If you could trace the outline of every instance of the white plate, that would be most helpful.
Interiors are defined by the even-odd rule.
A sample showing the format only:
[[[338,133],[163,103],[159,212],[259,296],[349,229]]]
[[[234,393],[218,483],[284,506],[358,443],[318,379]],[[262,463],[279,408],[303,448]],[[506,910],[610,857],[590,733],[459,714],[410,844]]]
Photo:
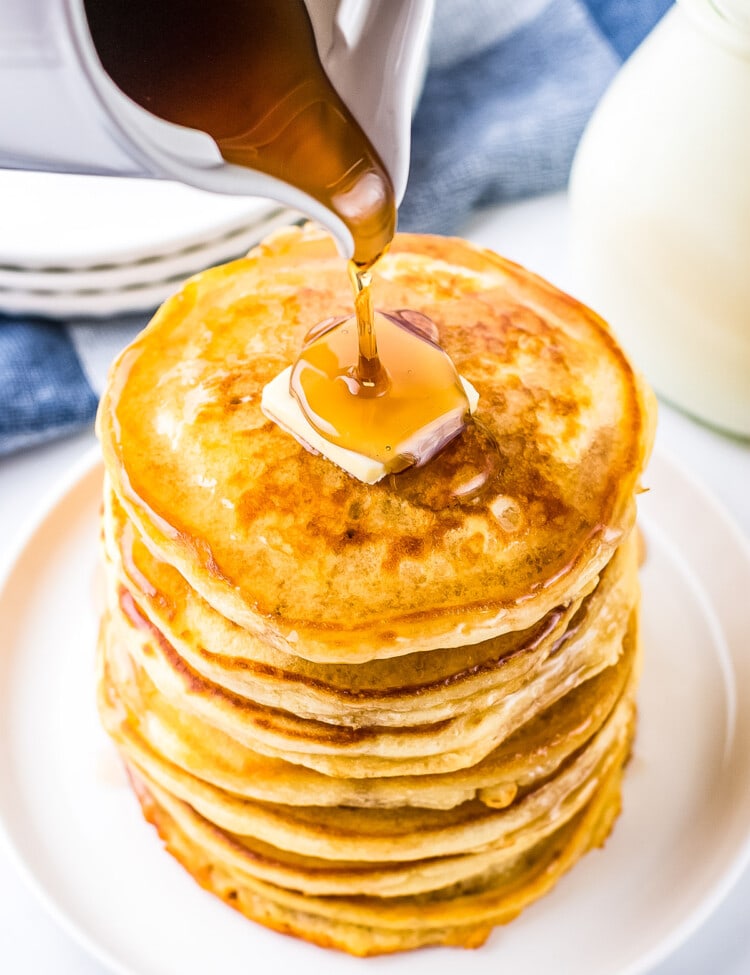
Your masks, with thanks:
[[[0,269],[0,311],[9,314],[29,314],[64,320],[74,317],[103,317],[155,308],[182,286],[186,278],[208,267],[240,257],[275,229],[291,224],[300,216],[294,211],[276,208],[252,226],[168,257],[88,271],[24,271]]]
[[[459,964],[476,973],[609,975],[644,972],[675,947],[708,915],[738,876],[750,849],[750,651],[747,647],[750,555],[740,535],[708,496],[669,461],[657,455],[646,478],[652,490],[642,498],[642,521],[649,552],[643,574],[645,663],[635,755],[626,777],[624,812],[604,850],[591,853],[546,897],[506,928],[496,930],[485,947],[468,955],[453,949],[434,949],[370,961],[366,968],[398,975],[451,975]],[[202,975],[214,971],[331,975],[352,972],[353,960],[273,933],[248,922],[201,889],[161,848],[152,828],[144,823],[95,714],[93,673],[96,626],[93,595],[101,469],[91,457],[56,495],[17,556],[0,597],[0,817],[21,870],[59,920],[113,970],[130,975]]]
[[[279,206],[264,199],[207,193],[172,181],[88,176],[7,170],[0,170],[0,211],[2,223],[0,238],[0,265],[22,268],[85,268],[127,262],[175,252],[251,225]]]
[[[96,291],[120,289],[130,286],[144,286],[180,275],[188,275],[200,268],[229,259],[246,251],[272,229],[299,219],[299,213],[278,206],[261,217],[251,225],[169,254],[116,264],[105,265],[92,269],[63,268],[40,270],[0,267],[0,290],[49,292]]]

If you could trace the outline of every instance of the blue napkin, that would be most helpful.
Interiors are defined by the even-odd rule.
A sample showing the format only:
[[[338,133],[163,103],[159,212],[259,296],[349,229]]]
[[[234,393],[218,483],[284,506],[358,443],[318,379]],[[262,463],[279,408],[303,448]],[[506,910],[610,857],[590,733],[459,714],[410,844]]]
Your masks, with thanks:
[[[435,25],[430,54],[430,67],[412,129],[412,162],[409,183],[399,214],[399,229],[441,233],[455,233],[469,212],[477,207],[565,187],[574,152],[588,118],[615,71],[671,5],[671,0],[494,0],[437,0]]]
[[[430,232],[456,232],[472,208],[564,187],[576,145],[589,115],[615,71],[671,4],[671,0],[488,0],[437,0],[428,74],[413,126],[411,170],[408,189],[399,214],[399,228]],[[0,456],[74,431],[92,423],[104,371],[101,364],[145,324],[146,315],[97,324],[59,325],[35,319],[0,318]]]

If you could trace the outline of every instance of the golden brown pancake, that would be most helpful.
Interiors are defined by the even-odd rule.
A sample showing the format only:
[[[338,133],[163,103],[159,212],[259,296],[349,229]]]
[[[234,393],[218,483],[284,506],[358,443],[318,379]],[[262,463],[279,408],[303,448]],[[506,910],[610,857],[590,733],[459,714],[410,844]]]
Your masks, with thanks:
[[[504,808],[530,787],[554,775],[570,757],[594,738],[622,700],[632,701],[638,670],[634,663],[637,647],[634,617],[618,663],[570,692],[560,702],[527,723],[483,761],[470,768],[453,773],[363,779],[330,777],[291,762],[268,758],[238,743],[235,739],[172,706],[157,692],[144,671],[111,640],[112,632],[105,622],[101,630],[99,705],[104,725],[129,759],[201,809],[215,808],[227,794],[234,799],[261,800],[262,806],[234,804],[232,815],[267,809],[269,803],[280,806],[340,806],[395,810],[398,821],[405,822],[405,808],[451,809],[475,798],[489,808]],[[326,817],[318,809],[311,817],[316,823]],[[279,828],[255,824],[255,830]],[[295,829],[302,830],[297,816]]]
[[[494,926],[511,922],[526,906],[550,890],[567,870],[589,849],[603,844],[620,809],[620,785],[622,765],[627,753],[625,749],[583,811],[507,868],[482,874],[471,883],[460,883],[442,890],[418,896],[383,898],[364,897],[355,899],[312,897],[258,880],[215,860],[183,831],[172,816],[154,798],[135,772],[131,775],[146,818],[156,826],[168,849],[202,885],[250,918],[283,933],[290,933],[325,947],[332,947],[360,956],[383,954],[430,945],[481,946]]]
[[[351,301],[345,267],[331,240],[317,230],[292,228],[271,237],[244,260],[199,274],[161,308],[147,329],[115,362],[99,411],[98,430],[115,493],[153,551],[176,568],[214,609],[280,649],[312,660],[354,662],[441,647],[470,645],[532,624],[554,608],[585,591],[633,524],[635,491],[653,436],[650,397],[604,323],[585,307],[518,266],[460,240],[402,234],[378,266],[374,285],[378,306],[425,313],[438,327],[441,343],[480,395],[479,408],[464,434],[425,467],[366,486],[302,447],[261,413],[262,387],[293,361],[309,328],[328,316],[348,313]],[[463,507],[450,492],[451,479],[488,458],[492,471],[486,492]]]
[[[433,827],[436,848],[426,857],[404,856],[404,834],[399,834],[389,844],[387,836],[379,836],[381,846],[386,847],[390,858],[382,860],[365,859],[364,854],[370,852],[371,836],[363,834],[355,859],[328,858],[324,842],[314,852],[302,853],[273,845],[246,831],[245,820],[238,816],[234,821],[241,829],[201,816],[189,804],[163,788],[139,766],[133,766],[156,798],[180,824],[183,830],[217,861],[249,875],[311,895],[407,896],[441,889],[515,861],[577,814],[593,796],[602,778],[619,762],[632,731],[632,706],[629,701],[582,754],[576,757],[557,777],[524,796],[513,808],[491,812],[485,809],[478,820],[472,820],[473,808],[461,809],[461,830],[454,825],[447,853],[438,848],[443,834]],[[320,827],[330,833],[336,817],[324,810]],[[410,835],[418,835],[416,822],[409,823]],[[486,840],[491,823],[494,834],[492,840]],[[482,842],[471,838],[482,830]],[[458,847],[459,835],[467,848]],[[334,821],[328,824],[326,812]]]
[[[225,732],[239,743],[269,757],[285,759],[337,777],[363,778],[447,772],[475,765],[517,729],[576,686],[618,660],[633,600],[632,589],[628,601],[618,608],[620,619],[603,634],[599,625],[602,614],[581,621],[580,629],[550,655],[524,685],[487,703],[480,698],[475,705],[439,722],[395,727],[368,726],[352,728],[318,720],[300,718],[286,710],[267,708],[226,690],[196,674],[160,634],[134,627],[122,613],[113,612],[109,624],[116,640],[149,677],[164,700],[214,728]]]
[[[424,313],[437,324],[442,345],[480,395],[479,408],[461,435],[426,465],[366,486],[300,445],[261,414],[262,387],[295,359],[307,330],[326,317],[351,311],[346,267],[324,233],[309,227],[279,232],[241,261],[205,272],[188,282],[114,364],[97,419],[107,469],[101,533],[107,595],[98,648],[98,702],[102,721],[121,753],[144,811],[171,851],[202,885],[268,927],[364,956],[435,944],[476,945],[550,888],[586,850],[603,842],[619,809],[620,780],[633,736],[639,670],[637,548],[634,499],[653,436],[652,397],[598,316],[523,269],[462,241],[402,234],[376,269],[375,296],[381,308]]]
[[[176,570],[156,558],[145,548],[112,493],[106,491],[104,523],[111,592],[124,602],[129,621],[159,645],[168,640],[167,656],[179,655],[183,679],[197,685],[196,674],[251,701],[307,718],[353,727],[414,725],[454,718],[467,711],[490,707],[534,680],[554,649],[559,652],[564,634],[567,645],[574,616],[576,634],[597,626],[596,633],[588,633],[591,660],[605,666],[611,656],[605,654],[607,642],[620,641],[637,593],[635,550],[629,539],[603,570],[602,582],[586,598],[555,609],[527,630],[511,632],[473,646],[412,654],[354,665],[316,663],[281,652],[217,613],[189,587]],[[608,608],[606,616],[599,612],[605,601]]]

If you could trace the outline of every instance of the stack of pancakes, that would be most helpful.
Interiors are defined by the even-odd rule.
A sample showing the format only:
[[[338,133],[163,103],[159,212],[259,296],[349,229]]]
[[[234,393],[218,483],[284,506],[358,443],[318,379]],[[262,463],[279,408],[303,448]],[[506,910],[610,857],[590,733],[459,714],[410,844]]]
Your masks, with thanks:
[[[107,469],[103,525],[108,601],[99,643],[99,701],[102,720],[122,754],[144,811],[171,851],[202,885],[266,926],[362,956],[441,943],[474,947],[548,889],[588,849],[603,842],[619,809],[620,780],[632,739],[638,663],[638,593],[634,498],[653,437],[653,401],[601,319],[575,301],[510,262],[458,240],[401,235],[378,266],[374,286],[378,307],[421,311],[438,326],[442,346],[481,395],[477,412],[463,434],[428,464],[367,486],[299,444],[260,412],[262,387],[295,359],[307,330],[328,316],[351,314],[346,268],[329,237],[310,227],[277,233],[243,260],[202,273],[171,299],[113,367],[97,420]]]

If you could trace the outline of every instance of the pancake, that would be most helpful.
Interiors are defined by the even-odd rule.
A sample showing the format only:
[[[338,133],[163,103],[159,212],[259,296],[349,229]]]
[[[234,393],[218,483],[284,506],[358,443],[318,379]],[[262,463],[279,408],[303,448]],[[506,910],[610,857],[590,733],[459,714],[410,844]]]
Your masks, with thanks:
[[[441,722],[393,728],[373,726],[354,728],[299,718],[290,712],[264,707],[225,690],[197,675],[163,638],[152,638],[152,631],[134,627],[122,614],[113,613],[107,625],[113,628],[113,638],[126,648],[129,655],[147,674],[166,701],[264,755],[298,763],[330,775],[354,777],[444,773],[476,764],[521,725],[563,696],[568,690],[617,661],[634,598],[632,590],[617,608],[617,626],[607,614],[608,632],[602,633],[601,615],[581,619],[579,631],[569,637],[524,686],[485,707],[480,705]]]
[[[312,660],[352,663],[442,647],[466,646],[529,626],[591,584],[633,524],[635,491],[653,438],[650,397],[604,323],[585,307],[518,266],[457,239],[400,235],[376,269],[374,285],[380,306],[417,309],[435,322],[444,348],[481,396],[474,423],[429,465],[371,486],[359,483],[326,460],[307,451],[260,412],[262,387],[293,361],[309,328],[328,316],[350,312],[347,274],[330,238],[314,229],[279,231],[244,260],[199,274],[161,308],[147,329],[114,363],[98,415],[98,429],[114,492],[152,550],[176,569],[217,612],[286,652]],[[492,444],[492,474],[485,494],[462,506],[446,487],[456,472],[485,460],[487,437]]]
[[[603,844],[620,809],[621,764],[616,763],[584,810],[504,871],[479,876],[472,884],[461,884],[426,895],[390,899],[360,898],[352,902],[337,898],[311,897],[261,881],[213,861],[201,846],[192,841],[134,774],[134,784],[146,818],[155,825],[169,850],[199,882],[248,917],[278,931],[293,934],[324,947],[333,947],[360,956],[397,952],[429,945],[481,946],[494,926],[510,922],[530,903],[547,893],[565,872],[590,848]]]
[[[252,833],[238,833],[199,814],[186,802],[179,799],[138,768],[140,778],[186,834],[209,853],[215,861],[241,873],[312,895],[406,896],[440,889],[510,863],[522,856],[575,815],[590,801],[600,781],[622,757],[632,728],[632,709],[630,705],[624,707],[582,755],[553,780],[527,796],[511,809],[484,814],[485,819],[492,818],[498,835],[491,841],[443,855],[434,853],[427,859],[411,859],[393,850],[393,858],[385,861],[326,859],[324,852],[304,855],[265,843]],[[463,832],[471,834],[470,821]]]
[[[508,690],[522,682],[535,661],[562,637],[583,600],[556,608],[527,630],[512,632],[473,646],[402,655],[395,663],[388,658],[354,665],[315,663],[279,650],[215,612],[186,582],[174,568],[151,555],[111,491],[106,490],[103,520],[110,591],[123,587],[131,596],[130,618],[145,617],[152,625],[155,640],[166,633],[182,659],[205,678],[268,707],[284,707],[298,715],[357,727],[364,724],[398,725],[415,722],[416,717],[437,720],[454,715],[458,706],[480,690],[488,694],[494,689]],[[617,559],[606,570],[610,577],[618,574]]]
[[[106,624],[101,630],[100,651],[99,707],[104,726],[126,754],[160,781],[170,780],[170,789],[204,809],[215,802],[222,791],[235,797],[293,806],[339,806],[402,810],[408,807],[449,809],[475,798],[488,806],[502,808],[514,799],[518,792],[553,774],[570,756],[594,736],[613,711],[622,694],[633,695],[637,671],[633,663],[636,650],[635,623],[633,619],[618,663],[570,692],[560,702],[527,723],[479,764],[456,773],[361,779],[334,778],[286,761],[269,759],[239,744],[230,736],[171,706],[157,693],[143,670],[108,644]]]
[[[453,718],[466,711],[492,707],[498,700],[529,684],[554,649],[560,659],[561,641],[573,618],[579,635],[595,624],[600,628],[585,639],[603,650],[607,642],[602,623],[614,639],[620,638],[637,595],[635,542],[627,540],[603,571],[602,583],[595,579],[596,591],[563,607],[558,607],[527,630],[513,632],[473,646],[406,655],[394,661],[388,659],[355,665],[315,663],[280,652],[213,611],[173,568],[153,557],[139,540],[117,500],[106,491],[104,521],[111,593],[124,586],[129,620],[162,645],[167,637],[182,663],[208,681],[256,703],[293,712],[297,716],[356,727],[412,725]],[[606,619],[599,611],[607,603]],[[611,662],[602,655],[601,665]]]
[[[106,468],[101,528],[107,599],[98,640],[98,705],[102,722],[121,754],[145,816],[193,878],[244,914],[274,929],[363,956],[439,944],[475,946],[552,887],[586,850],[603,842],[620,808],[620,783],[634,734],[640,661],[635,497],[654,434],[653,398],[597,315],[523,269],[463,241],[401,234],[375,270],[377,303],[429,316],[459,371],[480,393],[479,407],[460,435],[429,463],[370,485],[360,483],[280,430],[259,409],[262,387],[293,361],[309,328],[325,318],[350,312],[349,282],[329,237],[308,226],[280,231],[242,260],[197,275],[169,302],[113,365],[97,419]]]
[[[464,802],[450,810],[431,810],[423,808],[395,808],[297,807],[257,802],[211,786],[194,776],[181,774],[176,767],[156,754],[131,728],[121,728],[115,735],[129,763],[138,767],[144,777],[196,808],[209,821],[231,832],[248,835],[286,851],[333,860],[406,861],[478,851],[485,853],[495,846],[506,847],[512,836],[528,840],[543,821],[552,827],[574,813],[587,798],[586,784],[613,749],[617,750],[632,722],[635,681],[629,676],[628,683],[602,725],[544,776],[530,764],[533,754],[528,756],[526,781],[505,808],[495,809],[477,800]],[[633,647],[626,656],[632,665]]]

